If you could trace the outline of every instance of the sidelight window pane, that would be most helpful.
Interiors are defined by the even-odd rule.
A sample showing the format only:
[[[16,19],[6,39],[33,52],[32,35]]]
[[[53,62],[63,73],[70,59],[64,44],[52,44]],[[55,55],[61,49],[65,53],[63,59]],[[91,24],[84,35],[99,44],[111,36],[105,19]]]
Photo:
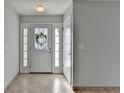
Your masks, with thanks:
[[[55,28],[55,67],[59,67],[59,42],[60,44],[59,39],[60,39],[59,36],[59,28]]]
[[[24,28],[24,36],[27,36],[28,32],[28,29],[26,28]]]
[[[55,52],[55,59],[59,59],[59,52]]]
[[[23,62],[22,66],[25,67],[27,67],[28,63],[28,58],[27,60],[28,55],[28,51],[27,53],[28,47],[28,43],[27,45],[28,41],[28,28],[24,28],[23,31]]]
[[[55,67],[59,67],[59,60],[55,60]]]
[[[55,44],[55,51],[59,51],[59,44]]]
[[[58,36],[59,34],[59,29],[57,28],[55,28],[55,36]]]
[[[27,59],[24,59],[23,62],[23,67],[27,67],[28,63],[27,64]]]
[[[55,38],[55,43],[59,43],[59,37],[57,35]]]
[[[24,37],[24,43],[27,43],[27,37]]]
[[[24,52],[23,57],[23,58],[27,58],[27,52],[28,51]]]
[[[24,51],[27,51],[27,44],[24,44]]]

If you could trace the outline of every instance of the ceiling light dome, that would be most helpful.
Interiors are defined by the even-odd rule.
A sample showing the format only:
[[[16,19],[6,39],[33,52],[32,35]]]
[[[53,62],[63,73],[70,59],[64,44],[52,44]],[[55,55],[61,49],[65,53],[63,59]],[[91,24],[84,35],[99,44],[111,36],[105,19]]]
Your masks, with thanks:
[[[44,10],[44,6],[40,4],[41,5],[37,5],[36,7],[36,11],[39,12],[43,12]]]

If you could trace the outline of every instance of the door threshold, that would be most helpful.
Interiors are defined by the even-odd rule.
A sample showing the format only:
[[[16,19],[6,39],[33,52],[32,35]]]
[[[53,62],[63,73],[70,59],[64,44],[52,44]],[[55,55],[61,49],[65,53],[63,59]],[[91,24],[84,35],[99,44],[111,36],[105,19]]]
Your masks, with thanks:
[[[31,72],[28,74],[54,74],[51,72]]]

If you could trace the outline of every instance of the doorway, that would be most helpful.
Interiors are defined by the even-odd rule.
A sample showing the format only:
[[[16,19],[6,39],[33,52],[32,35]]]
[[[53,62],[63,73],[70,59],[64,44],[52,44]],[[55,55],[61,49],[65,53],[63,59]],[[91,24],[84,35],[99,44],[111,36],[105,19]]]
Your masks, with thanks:
[[[72,30],[73,25],[72,20],[73,14],[72,10],[73,10],[72,4],[70,3],[64,12],[58,15],[54,14],[55,15],[21,15],[20,18],[20,73],[55,73],[64,75],[70,85],[73,86],[73,56],[72,54],[73,50],[72,45],[73,47],[73,41],[72,37],[73,29]]]
[[[48,23],[50,24],[42,23],[22,23],[20,26],[20,73],[58,73],[62,74],[63,70],[62,72],[62,23]]]

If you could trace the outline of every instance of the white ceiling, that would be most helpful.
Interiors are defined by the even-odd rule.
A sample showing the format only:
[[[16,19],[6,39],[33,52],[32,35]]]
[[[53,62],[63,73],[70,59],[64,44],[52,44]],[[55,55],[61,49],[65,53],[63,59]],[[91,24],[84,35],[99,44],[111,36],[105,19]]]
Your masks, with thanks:
[[[15,11],[20,15],[63,15],[67,9],[70,5],[72,1],[73,0],[8,0],[8,1]],[[37,4],[43,4],[45,8],[45,11],[41,13],[36,12],[35,8]]]

